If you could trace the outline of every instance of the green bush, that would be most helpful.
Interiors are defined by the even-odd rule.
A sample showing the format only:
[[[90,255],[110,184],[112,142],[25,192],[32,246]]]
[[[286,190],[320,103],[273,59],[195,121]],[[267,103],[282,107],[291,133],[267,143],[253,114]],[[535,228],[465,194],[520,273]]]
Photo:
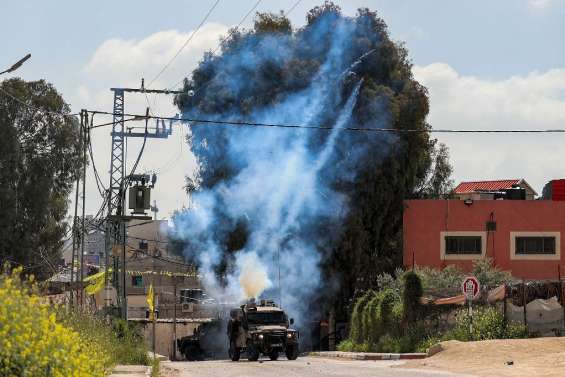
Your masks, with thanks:
[[[147,348],[138,328],[133,324],[121,319],[114,318],[111,320],[107,320],[100,316],[82,313],[78,311],[70,311],[60,308],[57,313],[58,320],[76,331],[91,344],[99,344],[109,356],[112,364],[150,365],[150,361],[147,354]]]
[[[356,343],[362,343],[364,340],[366,334],[363,327],[363,315],[364,309],[368,302],[372,299],[374,295],[374,291],[370,290],[363,295],[358,298],[355,303],[353,310],[351,319],[350,332],[350,338]]]
[[[459,310],[455,327],[450,331],[444,334],[437,333],[442,313],[451,308],[435,307],[420,304],[424,289],[433,291],[458,288],[466,274],[454,266],[448,266],[443,269],[416,266],[413,270],[406,271],[396,270],[394,275],[385,273],[378,276],[376,280],[379,291],[369,291],[357,299],[352,312],[350,338],[340,344],[342,350],[354,351],[369,350],[375,352],[411,352],[416,350],[424,352],[432,345],[443,340],[457,339],[461,341],[503,338],[521,338],[527,336],[523,325],[509,323],[504,320],[502,313],[493,308],[476,308],[473,316],[474,328],[472,334],[469,330],[469,319],[466,309]],[[497,285],[511,280],[511,275],[495,267],[489,259],[474,262],[473,274],[485,285]]]
[[[404,276],[403,306],[404,319],[405,323],[413,323],[419,318],[421,302],[420,302],[423,292],[422,282],[419,276],[413,271],[408,271]]]
[[[458,310],[456,324],[455,328],[446,335],[447,338],[465,341],[470,341],[494,339],[520,338],[525,337],[527,333],[524,326],[516,323],[510,323],[504,319],[504,317],[500,310],[490,307],[485,308],[481,307],[473,308],[472,321],[473,327],[471,332],[470,326],[471,320],[467,309]]]
[[[506,271],[502,271],[498,268],[492,264],[492,259],[487,258],[485,259],[479,259],[474,262],[472,274],[477,278],[482,285],[487,286],[494,286],[498,285],[512,281],[512,277],[510,273]]]
[[[361,343],[356,343],[354,342],[350,339],[346,339],[338,344],[336,348],[338,351],[349,352],[372,352],[373,350],[369,343],[365,342]]]
[[[51,376],[55,377],[78,376],[104,376],[112,364],[111,356],[101,343],[92,342],[90,337],[65,324],[58,321],[55,314],[51,309],[34,291],[30,283],[21,280],[21,269],[10,274],[0,275],[0,376]]]

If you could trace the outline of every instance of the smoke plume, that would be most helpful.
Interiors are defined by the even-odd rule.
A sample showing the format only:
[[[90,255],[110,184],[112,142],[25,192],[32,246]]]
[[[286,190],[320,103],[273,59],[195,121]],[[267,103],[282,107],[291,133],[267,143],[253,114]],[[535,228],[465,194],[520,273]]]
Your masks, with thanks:
[[[197,262],[205,287],[213,296],[226,301],[241,301],[251,297],[272,298],[300,322],[305,322],[309,301],[331,282],[322,282],[320,266],[340,233],[344,216],[348,213],[349,199],[338,187],[353,183],[366,155],[379,156],[383,151],[370,148],[383,143],[379,136],[344,131],[345,127],[379,127],[388,120],[386,104],[377,99],[369,105],[373,110],[372,118],[359,124],[353,115],[364,82],[358,70],[365,59],[376,59],[373,47],[379,43],[377,32],[369,35],[361,49],[354,41],[367,29],[366,20],[346,18],[333,12],[322,15],[308,27],[295,33],[249,33],[232,40],[221,56],[203,60],[199,70],[210,75],[204,90],[181,108],[187,118],[244,120],[276,124],[300,124],[332,127],[328,130],[241,127],[191,124],[191,147],[198,160],[200,187],[192,195],[193,207],[175,217],[176,234],[187,241],[186,256]],[[284,87],[265,103],[259,98],[265,87]],[[216,274],[222,267],[223,277]],[[233,240],[233,233],[242,236]]]

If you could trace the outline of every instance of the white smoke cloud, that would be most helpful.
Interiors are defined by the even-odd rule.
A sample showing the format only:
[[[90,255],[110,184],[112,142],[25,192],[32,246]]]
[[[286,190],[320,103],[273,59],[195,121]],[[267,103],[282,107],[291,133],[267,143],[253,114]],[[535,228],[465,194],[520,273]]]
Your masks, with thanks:
[[[488,80],[460,74],[446,63],[436,63],[426,66],[416,66],[413,70],[416,79],[429,89],[431,102],[429,120],[434,129],[545,129],[565,128],[565,68],[554,69],[543,72],[535,71],[523,76],[514,76],[501,80]],[[450,146],[451,160],[455,169],[455,180],[489,179],[523,177],[539,192],[547,180],[565,176],[562,162],[565,157],[560,134],[434,134],[438,139]]]

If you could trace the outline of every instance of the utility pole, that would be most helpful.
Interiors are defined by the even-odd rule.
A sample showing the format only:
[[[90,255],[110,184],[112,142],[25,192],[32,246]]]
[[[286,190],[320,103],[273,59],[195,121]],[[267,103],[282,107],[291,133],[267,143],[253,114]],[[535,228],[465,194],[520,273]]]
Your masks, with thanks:
[[[154,199],[153,204],[151,207],[151,210],[154,214],[154,220],[157,220],[157,214],[159,211],[159,209],[158,209],[156,201]]]
[[[74,277],[75,257],[77,254],[76,246],[78,233],[78,204],[80,184],[80,174],[77,174],[77,176],[75,184],[76,188],[75,193],[75,201],[72,231],[72,254],[71,258],[70,281],[70,308],[74,307],[74,284],[75,280]],[[82,130],[81,133],[82,136]]]
[[[114,95],[111,156],[110,167],[110,183],[108,191],[108,216],[106,224],[106,256],[110,253],[113,244],[122,245],[122,279],[113,279],[118,292],[119,305],[122,309],[122,317],[127,320],[126,265],[126,249],[127,237],[125,225],[125,221],[131,219],[142,219],[151,220],[151,217],[125,216],[125,197],[129,182],[126,182],[125,169],[126,159],[125,144],[128,137],[134,137],[147,139],[156,138],[166,139],[172,132],[172,120],[167,131],[164,125],[164,121],[161,122],[162,128],[157,118],[157,125],[153,132],[149,132],[146,127],[145,132],[125,132],[124,121],[125,93],[160,94],[182,94],[182,91],[157,90],[145,89],[142,79],[141,88],[110,88]],[[114,256],[114,267],[117,271],[120,264],[117,256]],[[147,121],[148,117],[140,119]]]
[[[82,164],[82,213],[81,226],[81,243],[80,272],[80,297],[81,309],[84,309],[84,292],[83,288],[84,276],[84,250],[86,234],[85,219],[85,197],[86,177],[86,173],[88,140],[88,114],[85,109],[81,111],[82,137],[82,149],[83,153]]]
[[[84,251],[85,225],[85,191],[86,169],[87,127],[86,123],[88,120],[86,111],[81,109],[79,128],[79,145],[82,152],[80,169],[77,173],[75,195],[75,204],[72,230],[73,234],[70,279],[71,288],[70,295],[71,307],[74,307],[75,301],[74,291],[78,282],[79,289],[76,296],[77,303],[82,307],[83,299],[83,293],[82,289],[84,276],[83,271],[84,263],[83,259]],[[79,205],[79,199],[81,202],[81,210],[82,214],[80,224],[78,215]],[[78,264],[80,271],[75,272],[75,264]]]

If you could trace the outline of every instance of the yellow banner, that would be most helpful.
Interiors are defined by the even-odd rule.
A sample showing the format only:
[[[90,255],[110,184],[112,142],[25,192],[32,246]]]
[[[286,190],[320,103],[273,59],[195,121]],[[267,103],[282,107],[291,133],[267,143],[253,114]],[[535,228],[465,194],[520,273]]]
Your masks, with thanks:
[[[85,288],[85,292],[89,295],[93,295],[95,294],[104,288],[105,279],[106,273],[106,271],[102,271],[90,276],[89,276],[84,279],[84,281],[89,283]]]
[[[149,319],[152,320],[154,319],[154,293],[152,284],[151,283],[147,294],[147,301],[149,308]]]

